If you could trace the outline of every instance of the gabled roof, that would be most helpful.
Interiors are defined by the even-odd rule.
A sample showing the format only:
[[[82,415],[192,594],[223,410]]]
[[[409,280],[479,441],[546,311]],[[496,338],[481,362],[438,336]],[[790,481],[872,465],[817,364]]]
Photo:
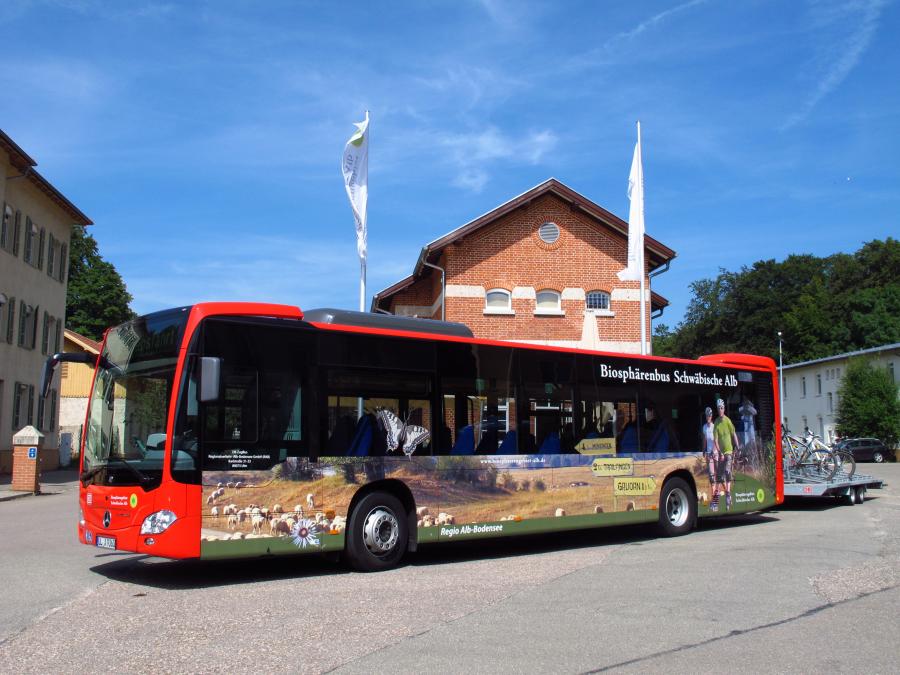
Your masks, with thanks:
[[[421,251],[412,274],[373,296],[371,305],[373,312],[381,300],[409,286],[427,270],[426,262],[435,263],[445,247],[493,223],[502,217],[550,193],[568,203],[572,210],[586,214],[599,224],[606,227],[627,240],[629,227],[628,223],[554,178],[553,177],[517,196],[503,204],[424,246]],[[667,264],[677,256],[676,252],[649,236],[645,234],[645,247],[650,273]],[[668,306],[668,300],[652,292],[651,306],[655,308]]]
[[[10,160],[10,164],[20,172],[19,177],[27,179],[74,219],[77,224],[85,226],[93,224],[91,220],[83,213],[43,176],[33,168],[38,164],[4,132],[0,129],[0,149],[6,151]],[[6,178],[18,178],[14,176]]]
[[[69,329],[64,329],[64,337],[90,353],[98,355],[102,344],[77,333]]]
[[[572,209],[587,214],[600,224],[605,226],[627,239],[629,226],[627,222],[611,213],[554,178],[550,179],[517,196],[503,204],[424,246],[415,267],[413,275],[418,277],[426,260],[432,262],[446,246],[463,238],[539,198],[549,194],[553,194],[569,204]],[[677,256],[676,252],[645,234],[645,247],[649,257],[651,272]]]

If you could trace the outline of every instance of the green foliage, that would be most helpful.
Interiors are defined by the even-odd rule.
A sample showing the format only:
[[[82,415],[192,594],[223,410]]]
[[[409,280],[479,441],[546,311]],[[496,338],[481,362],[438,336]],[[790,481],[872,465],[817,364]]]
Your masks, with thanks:
[[[76,225],[73,229],[69,255],[68,287],[66,305],[66,327],[95,340],[100,340],[105,329],[135,317],[129,306],[132,299],[121,277],[112,264],[103,259],[99,253],[97,243],[91,235],[87,234],[84,227]]]
[[[850,361],[838,392],[837,420],[839,433],[844,437],[876,437],[892,448],[900,439],[900,404],[897,387],[887,369],[873,366],[867,359],[857,358]]]
[[[807,255],[791,255],[782,262],[771,260],[759,261],[734,273],[721,268],[715,279],[699,279],[691,284],[692,296],[683,321],[673,330],[659,324],[654,331],[654,354],[687,357],[724,352],[745,352],[778,358],[777,330],[783,332],[784,363],[790,363],[889,344],[900,341],[900,241],[890,238],[869,242],[852,255],[838,254],[823,258]]]

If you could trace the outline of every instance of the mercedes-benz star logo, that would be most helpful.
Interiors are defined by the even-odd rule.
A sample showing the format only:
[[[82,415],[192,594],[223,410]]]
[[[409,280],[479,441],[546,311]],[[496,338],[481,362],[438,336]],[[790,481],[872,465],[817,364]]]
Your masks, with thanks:
[[[111,519],[111,515],[109,511],[105,511],[103,517],[103,524],[104,528],[108,528],[110,524]]]

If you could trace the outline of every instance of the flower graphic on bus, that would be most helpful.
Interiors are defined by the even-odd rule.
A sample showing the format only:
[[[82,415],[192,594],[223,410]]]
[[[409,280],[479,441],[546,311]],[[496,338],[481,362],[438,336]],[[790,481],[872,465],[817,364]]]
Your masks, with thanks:
[[[307,519],[300,519],[293,527],[291,533],[293,543],[300,548],[313,547],[321,546],[315,521]]]

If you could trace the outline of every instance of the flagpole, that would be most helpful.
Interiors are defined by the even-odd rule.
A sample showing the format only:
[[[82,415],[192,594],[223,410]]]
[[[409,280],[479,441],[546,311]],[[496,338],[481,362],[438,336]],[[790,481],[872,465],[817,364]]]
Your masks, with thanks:
[[[646,356],[647,352],[646,327],[646,299],[645,276],[646,266],[644,258],[645,254],[645,248],[642,235],[640,246],[639,265],[640,283],[640,319],[641,341],[641,354]],[[643,179],[642,156],[641,158],[641,169],[640,173],[641,189],[641,220],[643,223],[643,190],[644,184]],[[639,157],[642,153],[641,142],[640,122],[638,119],[637,124],[637,139],[639,151]]]

